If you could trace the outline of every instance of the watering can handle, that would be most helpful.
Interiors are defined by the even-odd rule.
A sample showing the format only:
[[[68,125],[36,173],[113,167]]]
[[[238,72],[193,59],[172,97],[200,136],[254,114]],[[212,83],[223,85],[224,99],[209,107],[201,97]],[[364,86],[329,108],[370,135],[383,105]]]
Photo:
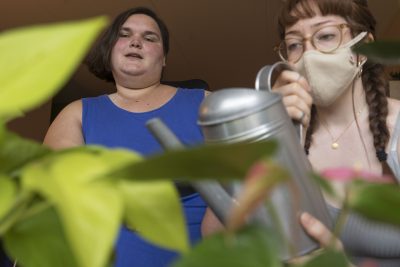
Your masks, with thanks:
[[[275,83],[281,72],[285,70],[289,70],[293,71],[293,69],[290,65],[285,62],[281,61],[279,61],[271,65],[267,65],[260,69],[256,77],[255,85],[255,89],[261,91],[267,91],[272,92],[272,87],[274,83]],[[297,121],[293,122],[300,140],[303,140],[303,128],[301,123]]]
[[[289,70],[293,71],[293,68],[288,64],[284,62],[280,61],[278,62],[277,62],[272,65],[267,65],[260,69],[257,75],[255,85],[256,90],[261,90],[272,91],[272,86],[276,81],[281,72],[285,70]]]

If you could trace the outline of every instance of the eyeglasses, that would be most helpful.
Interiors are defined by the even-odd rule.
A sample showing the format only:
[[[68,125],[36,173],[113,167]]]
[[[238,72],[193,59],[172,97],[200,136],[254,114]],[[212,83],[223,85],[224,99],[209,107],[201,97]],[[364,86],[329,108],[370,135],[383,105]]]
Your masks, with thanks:
[[[343,29],[350,26],[346,24],[340,24],[338,25],[331,25],[322,27],[317,30],[313,33],[311,37],[305,38],[297,37],[289,37],[284,39],[274,50],[278,52],[281,59],[285,61],[296,62],[299,60],[304,52],[305,47],[304,42],[310,40],[313,47],[317,50],[323,53],[331,53],[335,51],[341,45],[343,37]]]

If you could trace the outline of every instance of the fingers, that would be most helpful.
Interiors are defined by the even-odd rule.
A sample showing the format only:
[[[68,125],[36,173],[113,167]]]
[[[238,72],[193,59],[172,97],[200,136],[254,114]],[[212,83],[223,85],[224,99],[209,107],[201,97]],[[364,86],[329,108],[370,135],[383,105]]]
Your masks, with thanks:
[[[297,72],[293,71],[285,70],[280,75],[273,86],[273,89],[275,89],[291,83],[298,83],[302,88],[308,92],[311,92],[310,86],[305,78]]]
[[[285,96],[283,96],[283,103],[290,117],[300,122],[306,127],[308,126],[310,120],[311,108],[312,102],[311,97],[306,97],[306,99],[302,99],[302,98],[295,94],[289,94]]]
[[[337,249],[342,249],[342,245],[341,243],[332,233],[325,225],[305,211],[304,213],[302,213],[300,217],[300,221],[303,227],[308,234],[318,242],[319,242],[322,247],[327,247],[332,245]]]
[[[298,73],[293,71],[283,71],[273,86],[273,90],[281,94],[283,98],[283,102],[290,117],[302,123],[306,127],[308,126],[310,119],[311,108],[312,102],[312,98],[310,92],[310,88],[306,79]]]

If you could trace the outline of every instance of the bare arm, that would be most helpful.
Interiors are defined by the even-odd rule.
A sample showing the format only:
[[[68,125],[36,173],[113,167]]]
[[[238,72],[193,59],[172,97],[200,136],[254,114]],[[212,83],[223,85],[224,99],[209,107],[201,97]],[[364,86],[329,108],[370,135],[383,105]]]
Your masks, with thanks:
[[[210,208],[208,207],[206,210],[201,226],[201,232],[203,237],[208,236],[221,231],[224,230],[224,226],[223,225],[216,216]]]
[[[59,149],[83,145],[84,141],[82,131],[82,103],[80,99],[71,103],[64,108],[59,114],[50,126],[48,130],[44,139],[44,144],[51,148],[55,149]]]

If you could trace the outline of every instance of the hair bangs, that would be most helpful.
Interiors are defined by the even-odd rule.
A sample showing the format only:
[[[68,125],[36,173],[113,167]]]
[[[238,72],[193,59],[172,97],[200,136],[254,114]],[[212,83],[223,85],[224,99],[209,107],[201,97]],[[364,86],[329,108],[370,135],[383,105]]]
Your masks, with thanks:
[[[334,1],[330,0],[286,0],[285,7],[281,11],[278,22],[279,32],[280,38],[283,39],[285,34],[285,28],[293,25],[301,19],[311,18],[317,15],[323,15],[321,16],[332,15],[337,15],[347,19],[351,17],[352,11],[352,6],[351,1],[347,0],[338,0]]]

